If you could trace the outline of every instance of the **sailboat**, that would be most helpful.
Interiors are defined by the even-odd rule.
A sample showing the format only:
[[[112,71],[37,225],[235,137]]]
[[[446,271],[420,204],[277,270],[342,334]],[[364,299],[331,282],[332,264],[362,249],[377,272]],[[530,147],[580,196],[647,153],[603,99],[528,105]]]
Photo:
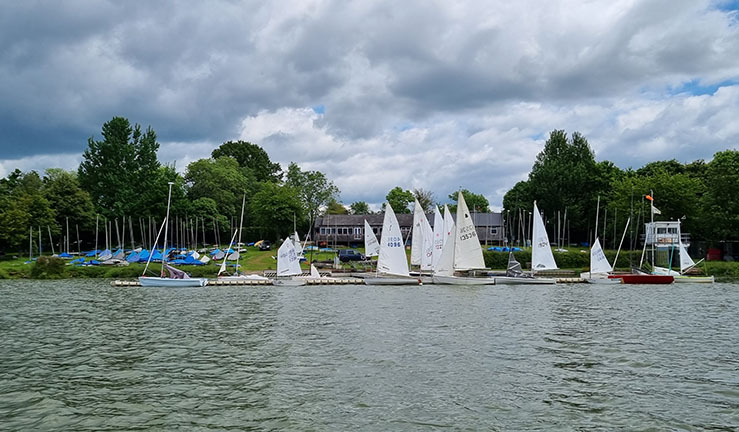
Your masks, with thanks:
[[[418,284],[419,280],[410,276],[403,238],[397,218],[393,210],[391,205],[387,203],[384,216],[381,236],[379,253],[377,265],[376,276],[363,278],[366,285],[401,285]]]
[[[439,210],[438,206],[434,205],[434,215],[433,238],[432,266],[432,270],[436,268],[438,264],[446,237],[444,229],[444,219]]]
[[[456,276],[454,272],[468,272],[472,270],[484,269],[485,267],[482,251],[475,227],[463,194],[459,191],[457,210],[456,223],[451,229],[451,234],[443,245],[441,256],[433,274],[433,283],[438,284],[469,285],[490,285],[495,284],[495,278],[487,277]]]
[[[306,281],[301,278],[292,277],[301,275],[302,271],[300,267],[299,260],[292,239],[288,236],[283,242],[278,250],[277,263],[277,276],[273,281],[273,285],[290,286],[298,286],[305,285]]]
[[[245,198],[246,194],[244,194],[242,200],[242,206],[238,234],[239,238],[236,244],[237,251],[230,255],[233,256],[235,253],[236,265],[236,270],[234,275],[224,275],[226,268],[226,256],[222,257],[224,258],[218,273],[219,280],[227,280],[231,281],[236,280],[258,280],[265,281],[270,279],[263,276],[252,274],[246,275],[241,273],[239,261],[241,253],[239,249],[241,244],[241,238],[243,230],[243,221],[245,205]],[[229,247],[229,251],[232,247],[236,236],[236,231],[232,238]],[[202,259],[209,260],[209,258],[205,254]],[[196,260],[199,257],[195,257]]]
[[[167,255],[167,240],[169,215],[171,200],[171,194],[173,182],[169,182],[169,187],[167,207],[167,213],[163,223],[164,233],[164,237],[162,253],[162,269],[159,277],[155,277],[145,276],[147,270],[153,254],[150,254],[142,276],[138,277],[141,286],[148,287],[204,287],[207,283],[207,278],[191,278],[183,271],[170,266],[166,263]],[[159,235],[162,229],[161,227],[154,244],[158,241]],[[168,274],[165,273],[165,269]]]

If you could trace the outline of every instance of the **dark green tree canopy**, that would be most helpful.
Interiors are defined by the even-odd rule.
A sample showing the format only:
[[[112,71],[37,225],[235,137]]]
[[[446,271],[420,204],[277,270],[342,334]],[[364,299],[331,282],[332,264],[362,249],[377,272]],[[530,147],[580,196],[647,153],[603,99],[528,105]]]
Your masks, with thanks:
[[[468,207],[471,212],[476,212],[483,213],[490,212],[488,200],[481,194],[475,194],[464,188],[461,192]],[[449,193],[449,198],[456,203],[458,198],[458,192]],[[456,212],[457,206],[455,203],[449,206],[450,211]]]
[[[264,181],[252,200],[250,204],[255,226],[264,238],[272,240],[283,238],[293,232],[294,221],[304,219],[304,210],[297,192],[294,188]]]
[[[371,214],[370,208],[369,207],[367,203],[363,201],[359,201],[352,203],[350,206],[350,213],[354,215],[365,214]]]
[[[56,225],[63,226],[68,218],[74,224],[78,224],[85,229],[90,229],[94,228],[95,213],[91,198],[88,192],[82,189],[78,181],[76,173],[56,168],[51,168],[46,170],[46,174],[43,180],[43,192],[51,207],[56,210]]]
[[[237,161],[233,157],[226,156],[215,159],[201,159],[188,165],[185,176],[185,180],[188,184],[188,198],[193,201],[202,198],[209,198],[216,202],[219,214],[228,217],[239,215],[240,213],[243,194],[246,193],[248,198],[252,197],[259,188],[251,170],[240,167]]]
[[[103,141],[95,141],[92,137],[88,139],[88,146],[83,155],[83,159],[78,170],[78,179],[80,184],[90,195],[99,212],[110,218],[126,214],[134,214],[144,210],[140,200],[141,192],[152,187],[156,172],[160,165],[156,155],[159,145],[156,140],[156,134],[150,126],[144,133],[138,124],[132,127],[127,119],[120,117],[115,117],[102,126]]]
[[[411,191],[405,190],[398,186],[389,191],[386,197],[387,202],[391,205],[396,214],[411,213],[410,205],[414,200],[414,196]],[[383,211],[386,205],[383,204]]]
[[[330,181],[326,177],[322,172],[316,171],[302,171],[296,163],[291,162],[288,168],[286,178],[285,185],[290,187],[297,191],[298,196],[302,205],[306,210],[306,215],[308,219],[309,225],[315,221],[319,214],[320,208],[327,205],[332,199],[336,200],[339,194],[339,189]]]
[[[266,181],[275,182],[279,182],[282,176],[282,169],[279,163],[273,163],[266,152],[260,146],[244,141],[228,141],[223,144],[212,152],[212,158],[217,159],[221,157],[229,156],[235,159],[241,167],[248,168],[254,173],[254,177],[260,182]]]
[[[710,228],[706,233],[706,237],[715,243],[722,240],[739,240],[739,194],[737,190],[739,186],[739,150],[727,150],[715,154],[713,159],[708,165],[705,180],[706,192],[703,198],[703,223]]]
[[[325,213],[328,214],[349,214],[349,210],[341,203],[334,199],[331,199],[327,205]]]

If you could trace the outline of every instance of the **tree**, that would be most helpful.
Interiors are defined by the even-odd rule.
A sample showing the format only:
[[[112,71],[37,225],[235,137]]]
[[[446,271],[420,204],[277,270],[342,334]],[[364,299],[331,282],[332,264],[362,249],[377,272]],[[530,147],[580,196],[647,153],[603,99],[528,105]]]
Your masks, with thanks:
[[[140,199],[142,193],[153,186],[156,171],[160,166],[156,154],[160,144],[156,142],[156,135],[151,126],[143,133],[138,123],[132,128],[128,120],[122,117],[115,117],[102,126],[103,141],[95,141],[91,136],[88,140],[88,146],[83,155],[83,159],[78,170],[78,179],[81,187],[89,193],[98,211],[109,217],[134,214],[142,210]]]
[[[414,201],[414,197],[413,193],[407,190],[403,190],[401,187],[397,186],[390,191],[386,196],[387,203],[391,205],[395,213],[399,214],[404,213],[412,213],[409,207],[410,203]],[[385,207],[385,204],[383,204],[383,211]]]
[[[739,198],[737,194],[737,185],[739,185],[739,150],[727,150],[715,154],[713,160],[709,162],[706,171],[706,193],[702,200],[704,209],[704,225],[709,228],[707,234],[708,238],[714,241],[739,239]]]
[[[464,188],[461,192],[468,207],[472,212],[476,212],[485,213],[490,212],[488,200],[481,194],[475,194]],[[452,201],[457,202],[458,198],[458,193],[454,192],[449,195],[449,199],[454,200]],[[451,212],[456,212],[457,206],[456,204],[449,206]]]
[[[202,198],[209,198],[215,201],[219,214],[228,217],[240,214],[242,198],[245,192],[248,197],[252,197],[259,187],[250,170],[240,167],[237,161],[231,157],[225,156],[214,159],[201,159],[188,165],[185,176],[185,180],[188,184],[188,198],[193,201]]]
[[[413,194],[423,209],[425,213],[433,212],[434,200],[434,196],[433,192],[425,190],[421,188],[413,189]]]
[[[332,198],[327,205],[325,214],[349,214],[348,209],[344,205]]]
[[[33,171],[23,174],[16,170],[2,182],[0,202],[0,248],[20,249],[28,244],[29,228],[39,226],[43,227],[48,225],[56,229],[54,222],[54,211],[43,193],[43,182],[37,173]]]
[[[544,148],[538,155],[529,175],[528,186],[531,193],[530,198],[537,200],[539,209],[549,216],[566,210],[573,238],[583,240],[587,238],[589,225],[595,218],[597,198],[611,188],[598,179],[601,173],[595,161],[593,153],[585,137],[575,131],[569,140],[564,130],[553,130]]]
[[[302,171],[296,163],[291,162],[288,168],[286,178],[285,185],[291,187],[296,191],[301,202],[306,211],[306,215],[308,218],[308,225],[312,225],[318,216],[321,207],[326,206],[333,199],[335,200],[339,194],[339,189],[332,182],[328,180],[324,174],[318,171]]]
[[[293,232],[293,224],[295,219],[300,220],[304,217],[304,210],[297,192],[294,188],[287,186],[282,186],[269,182],[261,183],[260,189],[254,196],[250,204],[254,222],[264,238],[276,240]]]
[[[253,173],[256,179],[261,182],[266,181],[275,182],[279,182],[282,176],[282,169],[279,163],[273,163],[266,152],[260,146],[244,141],[228,141],[224,143],[212,152],[212,158],[217,159],[225,156],[229,156],[235,159],[241,167],[249,168]]]
[[[78,224],[86,230],[92,229],[95,218],[95,213],[91,198],[88,192],[82,189],[78,181],[76,173],[56,168],[51,168],[46,170],[46,174],[43,180],[43,193],[50,205],[55,210],[56,218],[56,224],[59,226],[64,226],[68,218],[71,223]]]
[[[363,201],[359,201],[352,203],[350,206],[350,213],[354,215],[365,214],[371,214],[370,208],[369,207],[367,203]]]

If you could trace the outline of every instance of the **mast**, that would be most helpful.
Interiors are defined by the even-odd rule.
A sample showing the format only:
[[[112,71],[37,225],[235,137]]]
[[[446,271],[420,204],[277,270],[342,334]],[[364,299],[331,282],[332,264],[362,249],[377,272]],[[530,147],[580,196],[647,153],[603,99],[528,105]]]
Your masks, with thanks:
[[[98,232],[99,224],[99,214],[96,214],[96,227],[95,246],[95,258],[99,257],[98,256]]]
[[[240,269],[239,265],[240,257],[240,245],[242,240],[243,220],[245,204],[245,192],[242,199],[242,206],[240,218],[239,229],[239,237],[237,245],[237,251],[236,270],[236,274],[240,274]]]
[[[52,255],[55,255],[54,246],[52,235],[50,230],[50,226],[48,224],[47,226],[48,233],[49,235],[50,243],[52,250]]]
[[[162,264],[161,277],[164,277],[164,271],[166,263],[166,256],[167,240],[169,221],[169,216],[171,197],[172,188],[173,182],[168,182],[169,188],[168,195],[167,210],[165,222],[165,230],[163,242],[162,259]]]

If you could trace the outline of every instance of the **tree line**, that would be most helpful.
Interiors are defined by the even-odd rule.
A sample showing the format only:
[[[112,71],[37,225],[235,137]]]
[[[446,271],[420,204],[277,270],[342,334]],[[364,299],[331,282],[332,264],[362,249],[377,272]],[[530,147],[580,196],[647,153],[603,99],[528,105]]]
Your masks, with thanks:
[[[550,135],[543,150],[538,154],[527,180],[518,182],[505,194],[503,202],[510,235],[520,237],[521,228],[536,199],[539,209],[550,222],[551,232],[564,232],[553,227],[562,224],[566,212],[568,233],[566,237],[574,242],[589,242],[594,238],[597,204],[600,199],[598,234],[602,237],[605,232],[610,247],[621,234],[627,220],[630,216],[632,234],[636,234],[651,217],[652,204],[658,213],[655,220],[681,220],[682,232],[690,232],[692,240],[703,240],[712,245],[725,240],[739,240],[739,195],[736,191],[739,184],[739,151],[730,149],[716,153],[711,161],[698,160],[688,163],[681,163],[674,159],[649,163],[638,169],[622,170],[609,161],[596,162],[593,151],[585,137],[576,132],[569,136],[562,130],[553,130]],[[648,194],[654,201],[646,200]]]
[[[293,161],[284,171],[260,146],[244,141],[227,141],[212,151],[211,156],[190,163],[181,175],[173,165],[162,165],[156,156],[159,146],[154,129],[131,124],[127,118],[115,117],[102,126],[101,141],[90,137],[79,168],[72,172],[50,167],[45,173],[13,171],[0,182],[0,250],[26,250],[30,233],[34,248],[51,242],[61,249],[70,243],[83,250],[76,242],[79,237],[89,250],[99,232],[104,230],[111,246],[129,238],[131,243],[150,245],[166,212],[168,182],[173,182],[170,226],[180,242],[226,244],[230,233],[240,224],[242,199],[245,203],[243,239],[277,239],[293,231],[308,232],[320,214],[370,214],[369,204],[360,200],[345,207],[339,200],[340,189],[320,171],[304,171]],[[700,160],[685,164],[672,160],[652,162],[636,170],[621,170],[609,161],[597,162],[585,137],[575,131],[570,138],[563,130],[551,131],[543,151],[538,154],[527,180],[519,182],[504,195],[503,206],[509,242],[524,237],[534,199],[550,224],[559,217],[566,220],[569,241],[583,242],[592,239],[598,196],[601,203],[599,230],[609,233],[631,216],[634,223],[640,214],[642,223],[650,207],[643,197],[652,192],[663,219],[682,219],[684,230],[696,238],[715,242],[739,237],[739,200],[735,191],[739,181],[739,152],[733,149],[717,153],[709,163]],[[428,214],[438,205],[432,192],[422,189],[406,190],[399,186],[389,191],[385,199],[397,213],[409,213],[416,198]],[[484,195],[461,190],[471,211],[489,212],[489,203]],[[450,193],[450,211],[456,211],[457,192]]]

